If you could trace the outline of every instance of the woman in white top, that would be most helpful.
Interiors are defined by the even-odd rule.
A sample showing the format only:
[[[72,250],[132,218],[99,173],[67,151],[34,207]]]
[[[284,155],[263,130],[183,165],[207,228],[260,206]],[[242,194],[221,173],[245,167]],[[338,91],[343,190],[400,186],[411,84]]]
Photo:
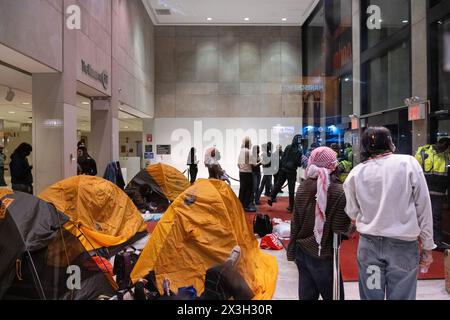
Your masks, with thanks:
[[[432,261],[432,251],[435,247],[433,239],[433,229],[431,205],[427,184],[421,167],[413,157],[408,155],[394,155],[395,150],[390,131],[383,127],[367,128],[361,139],[361,163],[351,171],[344,185],[346,197],[346,213],[351,219],[356,220],[357,231],[361,234],[358,250],[359,282],[360,296],[362,300],[412,300],[416,299],[417,276],[419,264],[422,272],[426,272]],[[419,239],[422,253],[419,256]]]

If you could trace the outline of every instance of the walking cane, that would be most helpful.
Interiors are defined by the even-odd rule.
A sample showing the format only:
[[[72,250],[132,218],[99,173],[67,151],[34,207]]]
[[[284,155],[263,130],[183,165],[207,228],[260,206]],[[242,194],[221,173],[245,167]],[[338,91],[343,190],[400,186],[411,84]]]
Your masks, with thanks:
[[[333,236],[333,269],[333,300],[340,300],[340,267],[340,251],[341,235],[339,234],[334,233]]]

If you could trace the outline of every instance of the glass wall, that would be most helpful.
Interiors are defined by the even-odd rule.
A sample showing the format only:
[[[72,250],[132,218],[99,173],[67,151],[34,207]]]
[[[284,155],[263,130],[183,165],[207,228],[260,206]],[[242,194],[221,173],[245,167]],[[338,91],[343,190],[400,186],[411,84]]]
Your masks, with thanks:
[[[411,31],[410,20],[410,0],[361,0],[361,40],[362,48],[361,57],[362,67],[361,71],[362,109],[362,114],[369,114],[404,106],[404,100],[411,96],[411,46],[410,37]]]
[[[304,86],[303,99],[303,134],[308,140],[308,148],[323,145],[330,146],[335,143],[343,148],[346,141],[347,133],[351,128],[351,121],[349,116],[353,113],[353,94],[352,23],[352,0],[321,0],[303,27],[303,82]]]
[[[362,0],[362,12],[366,18],[362,20],[362,30],[368,30],[369,32],[365,33],[362,39],[362,49],[366,50],[379,44],[384,40],[401,30],[410,27],[410,0]],[[373,18],[368,21],[368,18]]]

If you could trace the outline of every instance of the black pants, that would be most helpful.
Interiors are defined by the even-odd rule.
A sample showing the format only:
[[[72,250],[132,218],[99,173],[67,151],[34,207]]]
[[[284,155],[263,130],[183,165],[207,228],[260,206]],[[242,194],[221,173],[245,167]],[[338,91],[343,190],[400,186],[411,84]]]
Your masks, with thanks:
[[[262,181],[261,180],[261,185],[259,191],[259,197],[261,196],[265,188],[265,195],[270,196],[272,192],[273,187],[272,182],[272,175],[264,175]]]
[[[260,202],[259,189],[260,184],[261,180],[261,172],[253,172],[252,175],[253,181],[253,185],[251,199],[251,204],[256,204]]]
[[[435,195],[430,195],[432,207],[433,223],[433,229],[434,241],[437,245],[441,242],[443,241],[442,226],[441,222],[442,222],[443,203],[446,199],[446,197],[445,196]]]
[[[0,166],[0,187],[7,186],[7,185],[4,178],[4,167],[2,166]]]
[[[288,181],[289,197],[289,208],[292,209],[294,208],[295,190],[295,185],[297,177],[297,175],[296,171],[292,172],[288,172],[281,170],[280,169],[278,178],[275,187],[272,192],[271,198],[274,200],[276,199],[278,194],[281,190],[285,182]]]
[[[202,296],[203,300],[227,300],[232,297],[236,300],[250,300],[253,298],[254,294],[242,276],[231,263],[231,260],[207,270],[205,280],[205,290]]]
[[[244,208],[249,208],[251,201],[253,189],[253,176],[251,172],[240,172],[239,176],[240,178],[240,183],[239,198]]]
[[[196,165],[189,165],[189,171],[190,179],[190,183],[193,184],[196,180],[198,172],[198,166]]]
[[[297,245],[295,262],[296,262],[299,273],[299,286],[298,288],[299,300],[318,300],[320,295],[323,300],[333,300],[333,257],[321,259],[310,255],[306,253]],[[340,299],[344,301],[344,290],[342,276],[340,278]]]

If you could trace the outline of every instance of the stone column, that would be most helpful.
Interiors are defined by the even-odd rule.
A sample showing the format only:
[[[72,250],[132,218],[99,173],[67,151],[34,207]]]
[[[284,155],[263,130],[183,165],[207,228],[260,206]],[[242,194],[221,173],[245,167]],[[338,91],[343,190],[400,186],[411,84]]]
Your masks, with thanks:
[[[361,115],[361,46],[360,40],[361,30],[361,15],[360,0],[352,0],[352,48],[353,70],[353,115],[359,118]],[[359,138],[362,133],[362,129],[360,128],[352,131],[353,139],[353,145],[354,163],[355,165],[359,163]],[[358,121],[359,125],[360,127],[360,121]]]
[[[32,74],[32,85],[33,145],[34,183],[34,189],[36,194],[58,181],[70,176],[76,175],[77,169],[76,161],[77,143],[76,90],[76,75],[77,31],[63,28],[63,73]],[[74,0],[63,0],[64,8],[77,2]]]
[[[427,2],[422,0],[411,0],[411,15],[412,19],[411,24],[411,46],[412,50],[411,54],[412,64],[412,96],[417,96],[424,100],[428,100],[428,71],[427,50],[428,46],[427,35],[427,27],[428,23],[427,18]],[[427,144],[429,140],[429,117],[427,114],[427,118],[424,120],[413,121],[412,146],[413,152],[416,152],[419,146]]]

